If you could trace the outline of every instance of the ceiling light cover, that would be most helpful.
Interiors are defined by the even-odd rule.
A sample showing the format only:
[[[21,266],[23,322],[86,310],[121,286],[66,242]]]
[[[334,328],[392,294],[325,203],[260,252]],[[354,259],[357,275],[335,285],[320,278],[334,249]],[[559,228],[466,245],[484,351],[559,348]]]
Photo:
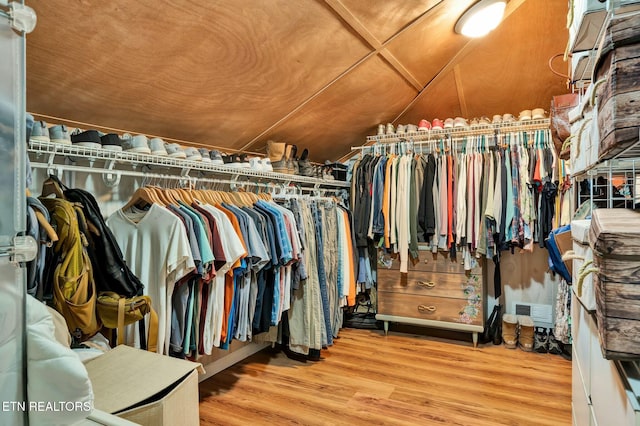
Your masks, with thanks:
[[[455,26],[455,31],[460,34],[474,38],[484,36],[497,27],[503,18],[506,5],[506,0],[481,0],[466,11],[457,22]]]

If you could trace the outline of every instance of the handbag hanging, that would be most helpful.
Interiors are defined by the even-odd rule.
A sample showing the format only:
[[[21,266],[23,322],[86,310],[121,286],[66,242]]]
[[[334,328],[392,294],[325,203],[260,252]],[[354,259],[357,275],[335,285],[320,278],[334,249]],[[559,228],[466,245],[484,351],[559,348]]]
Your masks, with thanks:
[[[147,350],[155,353],[157,349],[158,327],[158,316],[152,306],[150,297],[145,295],[128,298],[122,297],[116,293],[106,291],[100,293],[97,299],[97,308],[98,316],[106,328],[117,330],[117,345],[124,344],[124,326],[140,321],[142,325],[146,314],[150,314],[149,323],[149,333],[147,345]],[[141,340],[144,340],[144,327],[141,325]]]

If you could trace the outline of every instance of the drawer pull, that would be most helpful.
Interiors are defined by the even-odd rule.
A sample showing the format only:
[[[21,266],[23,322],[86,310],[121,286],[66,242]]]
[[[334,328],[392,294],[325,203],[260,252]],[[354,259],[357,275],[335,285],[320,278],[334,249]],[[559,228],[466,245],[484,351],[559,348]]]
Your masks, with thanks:
[[[429,281],[430,282],[421,281],[417,281],[417,285],[420,287],[429,288],[434,288],[436,285],[436,283]]]
[[[436,311],[436,306],[428,306],[424,305],[420,304],[422,305],[418,305],[418,310],[421,312],[427,312],[432,313]]]

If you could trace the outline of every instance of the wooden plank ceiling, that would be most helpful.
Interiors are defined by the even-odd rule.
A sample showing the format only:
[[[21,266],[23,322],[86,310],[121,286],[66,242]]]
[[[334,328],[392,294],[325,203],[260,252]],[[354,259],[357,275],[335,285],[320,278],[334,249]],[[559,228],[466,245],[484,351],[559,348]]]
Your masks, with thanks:
[[[552,95],[566,92],[566,81],[551,72],[546,64],[552,56],[563,52],[567,41],[565,0],[510,0],[506,17],[500,27],[483,39],[470,40],[453,32],[456,20],[475,0],[322,0],[236,0],[173,2],[164,0],[108,1],[75,0],[63,3],[33,0],[28,3],[38,13],[38,23],[27,44],[27,110],[50,122],[64,122],[84,128],[118,129],[180,141],[189,145],[264,152],[266,141],[272,139],[310,148],[312,161],[335,160],[349,153],[350,146],[363,144],[366,135],[375,134],[378,123],[416,123],[422,118],[490,115],[548,106]]]

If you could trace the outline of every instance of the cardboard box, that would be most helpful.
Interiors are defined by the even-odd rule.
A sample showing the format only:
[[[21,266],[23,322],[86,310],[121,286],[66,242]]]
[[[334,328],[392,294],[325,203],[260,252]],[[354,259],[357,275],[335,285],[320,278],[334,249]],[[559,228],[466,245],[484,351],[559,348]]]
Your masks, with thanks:
[[[99,357],[91,360],[85,364],[92,382],[95,399],[94,404],[95,408],[143,425],[199,425],[199,415],[198,372],[204,372],[201,364],[169,357],[121,345]]]

